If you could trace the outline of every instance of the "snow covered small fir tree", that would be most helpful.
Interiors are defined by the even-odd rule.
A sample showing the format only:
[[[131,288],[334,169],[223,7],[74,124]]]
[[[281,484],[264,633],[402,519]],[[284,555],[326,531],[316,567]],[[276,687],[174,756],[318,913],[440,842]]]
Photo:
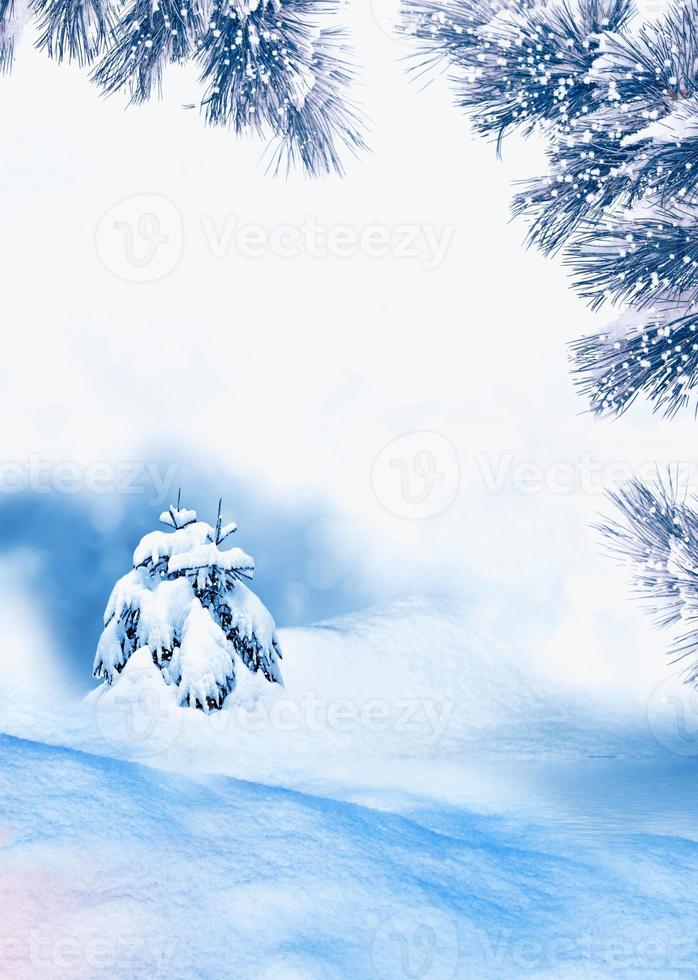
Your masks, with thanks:
[[[254,673],[261,671],[269,682],[283,684],[279,663],[282,655],[273,618],[264,605],[242,580],[254,577],[254,560],[238,548],[221,549],[236,529],[235,523],[222,524],[220,507],[215,527],[197,520],[197,512],[180,508],[179,502],[159,517],[168,530],[151,532],[142,539],[134,553],[132,570],[116,583],[105,612],[104,627],[95,658],[94,676],[112,685],[134,652],[146,647],[167,684],[176,686],[179,703],[208,712],[220,708],[228,695],[236,688],[236,672],[242,667]]]

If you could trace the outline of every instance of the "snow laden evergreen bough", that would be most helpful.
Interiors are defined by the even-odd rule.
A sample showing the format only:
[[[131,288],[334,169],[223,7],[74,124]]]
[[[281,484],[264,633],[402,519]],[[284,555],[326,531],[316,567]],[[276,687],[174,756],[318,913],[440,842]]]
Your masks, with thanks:
[[[116,583],[105,613],[104,628],[95,657],[94,676],[111,685],[136,651],[146,647],[167,684],[176,686],[179,703],[208,712],[220,708],[228,695],[236,689],[236,672],[242,667],[254,673],[261,672],[269,682],[283,684],[279,663],[282,656],[272,615],[242,580],[254,577],[254,560],[239,548],[220,548],[237,529],[234,523],[223,525],[220,514],[214,527],[198,520],[195,511],[172,507],[159,518],[169,531],[154,531],[143,538],[134,552],[132,570]]]
[[[448,70],[459,106],[466,110],[478,132],[501,145],[507,133],[541,134],[547,143],[548,173],[530,182],[516,195],[513,212],[530,218],[529,240],[548,254],[562,249],[578,292],[596,308],[606,304],[619,306],[620,314],[608,331],[578,341],[572,348],[573,371],[595,414],[621,415],[641,393],[668,416],[687,405],[698,408],[698,345],[695,335],[698,318],[698,0],[671,3],[656,21],[642,26],[629,0],[405,0],[403,28],[416,45],[418,69],[436,65]]]
[[[349,90],[355,72],[344,32],[331,22],[337,6],[335,0],[101,0],[29,0],[29,15],[38,19],[38,44],[51,58],[92,67],[91,77],[107,96],[124,92],[132,103],[141,103],[162,93],[163,72],[169,64],[196,63],[204,90],[199,104],[207,124],[228,126],[238,135],[248,132],[271,138],[274,147],[269,168],[276,172],[298,164],[311,176],[343,171],[342,150],[354,152],[364,148],[362,119],[350,101]],[[0,0],[0,73],[12,67],[16,39],[26,17],[20,16],[13,0]]]
[[[631,568],[634,576],[634,591],[661,628],[675,628],[677,633],[669,652],[674,662],[686,662],[685,681],[698,687],[698,502],[679,489],[677,478],[670,473],[663,477],[659,475],[654,485],[647,485],[638,479],[631,480],[619,491],[609,494],[617,509],[619,518],[605,520],[599,526],[612,556]]]

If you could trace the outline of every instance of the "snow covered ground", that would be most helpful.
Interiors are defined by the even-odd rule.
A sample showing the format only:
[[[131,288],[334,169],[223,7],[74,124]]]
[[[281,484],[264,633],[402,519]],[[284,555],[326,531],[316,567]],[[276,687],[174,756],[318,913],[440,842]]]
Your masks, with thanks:
[[[406,600],[306,629],[282,630],[284,689],[243,674],[236,702],[210,717],[178,706],[147,658],[134,656],[115,686],[72,705],[15,677],[0,686],[0,889],[3,896],[2,977],[226,977],[283,980],[350,978],[611,977],[695,975],[695,876],[698,871],[698,794],[691,736],[673,724],[678,687],[665,686],[650,704],[584,692],[455,603]]]
[[[607,849],[547,848],[520,838],[511,843],[496,821],[485,827],[466,812],[453,815],[438,830],[398,815],[225,778],[196,779],[2,736],[0,757],[2,849],[3,940],[0,953],[3,977],[222,977],[306,980],[333,978],[570,977],[675,975],[676,964],[689,970],[697,902],[693,885],[698,868],[698,843],[674,837],[623,834]]]

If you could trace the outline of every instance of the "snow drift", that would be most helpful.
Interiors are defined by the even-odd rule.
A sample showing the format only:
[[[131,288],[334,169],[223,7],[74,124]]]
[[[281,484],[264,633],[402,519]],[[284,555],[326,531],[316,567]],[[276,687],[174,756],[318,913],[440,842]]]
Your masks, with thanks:
[[[79,977],[101,980],[138,980],[142,977],[260,980],[384,980],[478,980],[493,977],[587,978],[692,975],[698,845],[694,759],[675,759],[642,719],[573,693],[461,606],[448,602],[406,600],[312,627],[279,631],[285,655],[284,688],[246,670],[222,711],[208,714],[183,706],[146,649],[135,652],[113,686],[98,688],[86,701],[74,703],[24,687],[15,676],[0,684],[0,775],[0,974],[14,980]]]
[[[176,774],[1,736],[0,741],[0,894],[4,906],[0,934],[0,973],[13,980],[80,978],[121,980],[235,977],[241,980],[400,980],[410,976],[439,980],[530,976],[556,978],[655,976],[689,962],[697,904],[693,885],[698,868],[698,843],[684,840],[628,835],[606,854],[554,854],[521,841],[509,847],[494,823],[485,831],[466,813],[440,832],[394,814],[223,778],[195,781]]]
[[[473,800],[473,779],[481,780],[491,760],[585,758],[593,755],[655,754],[661,746],[648,735],[646,719],[579,695],[539,669],[530,657],[503,639],[459,603],[411,598],[310,627],[278,631],[284,656],[284,686],[268,683],[261,675],[242,670],[234,696],[227,699],[222,710],[208,715],[178,705],[176,688],[167,685],[145,648],[134,654],[114,685],[97,688],[84,704],[70,705],[26,700],[0,685],[0,724],[6,733],[179,770],[214,773],[361,801],[404,795],[430,797],[437,786],[439,798],[461,803]]]

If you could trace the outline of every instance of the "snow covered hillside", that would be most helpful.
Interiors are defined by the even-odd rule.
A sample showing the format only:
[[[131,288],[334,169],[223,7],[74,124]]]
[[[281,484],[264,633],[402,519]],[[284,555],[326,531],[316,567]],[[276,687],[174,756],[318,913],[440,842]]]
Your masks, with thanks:
[[[457,603],[411,598],[308,628],[281,630],[284,686],[271,685],[260,675],[241,670],[237,689],[221,711],[207,714],[178,706],[176,687],[167,685],[145,649],[134,654],[114,685],[97,688],[83,704],[52,703],[49,692],[22,692],[16,678],[11,686],[0,683],[0,727],[5,733],[185,771],[216,773],[364,802],[396,796],[430,796],[436,782],[440,800],[461,804],[479,798],[480,788],[473,792],[473,780],[483,781],[490,760],[584,758],[601,755],[653,755],[662,747],[648,734],[646,718],[619,705],[584,697],[536,665],[533,659]]]
[[[698,905],[693,885],[698,869],[698,842],[628,834],[603,854],[578,848],[565,856],[519,841],[509,846],[495,823],[486,831],[464,812],[441,832],[394,814],[219,777],[201,780],[3,736],[0,740],[0,889],[3,905],[0,972],[8,980],[81,977],[132,980],[149,977],[254,980],[394,980],[416,977],[438,980],[533,976],[555,978],[658,976],[664,969],[688,966]]]
[[[698,912],[693,885],[698,868],[696,760],[671,751],[670,727],[648,728],[647,716],[588,694],[582,697],[462,607],[445,601],[406,600],[312,627],[282,631],[284,688],[246,670],[222,711],[209,714],[176,705],[176,693],[144,650],[133,655],[115,684],[73,703],[17,670],[0,680],[0,814],[1,976],[19,980],[46,977],[290,980],[444,980],[501,977],[589,978],[693,975],[693,923]]]

